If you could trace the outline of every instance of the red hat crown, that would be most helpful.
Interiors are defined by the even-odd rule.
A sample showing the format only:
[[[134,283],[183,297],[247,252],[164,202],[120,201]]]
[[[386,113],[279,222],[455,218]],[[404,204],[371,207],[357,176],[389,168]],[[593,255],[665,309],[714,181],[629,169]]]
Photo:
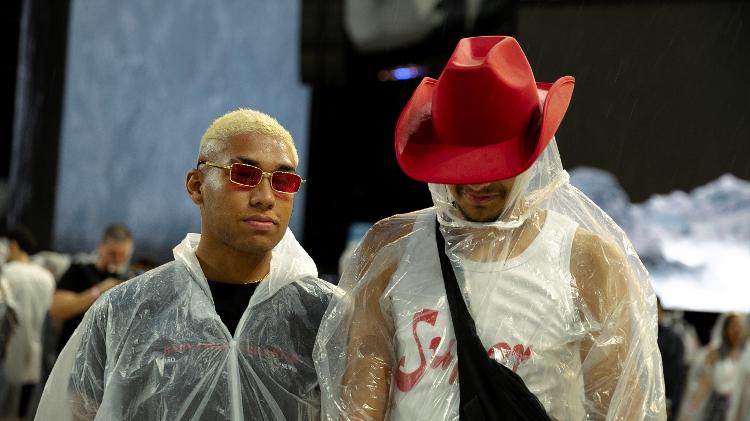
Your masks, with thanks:
[[[541,109],[535,80],[530,66],[520,46],[514,38],[504,37],[498,42],[494,36],[461,40],[436,84],[432,100],[432,118],[437,143],[441,143],[465,146],[484,146],[517,138],[527,133],[530,123],[538,123]]]

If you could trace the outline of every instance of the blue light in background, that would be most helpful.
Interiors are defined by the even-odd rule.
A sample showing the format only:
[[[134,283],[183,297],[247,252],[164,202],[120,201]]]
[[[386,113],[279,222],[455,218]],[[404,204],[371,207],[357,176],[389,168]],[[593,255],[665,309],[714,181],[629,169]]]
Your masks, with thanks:
[[[429,72],[425,66],[409,65],[393,67],[392,69],[385,69],[378,72],[378,79],[383,82],[392,81],[400,81],[414,79],[425,75]]]
[[[416,68],[410,67],[399,67],[392,70],[392,75],[393,79],[398,80],[406,80],[414,78],[418,76],[418,72]]]

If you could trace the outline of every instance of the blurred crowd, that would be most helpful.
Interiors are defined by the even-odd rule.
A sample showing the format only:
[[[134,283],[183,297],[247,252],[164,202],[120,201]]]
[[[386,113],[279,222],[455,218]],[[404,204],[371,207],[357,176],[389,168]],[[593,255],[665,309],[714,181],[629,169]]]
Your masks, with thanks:
[[[748,316],[740,313],[728,313],[720,314],[713,327],[709,343],[705,345],[700,344],[695,328],[683,318],[681,311],[669,311],[662,308],[661,302],[658,302],[658,344],[662,355],[668,418],[670,420],[690,421],[729,420],[746,420],[750,415],[750,349],[747,345],[748,323]]]
[[[46,380],[59,354],[77,327],[85,313],[101,294],[111,288],[156,266],[154,262],[146,258],[132,261],[133,241],[130,230],[125,225],[113,224],[105,228],[95,251],[71,254],[37,250],[36,241],[30,230],[22,226],[12,228],[0,238],[0,420],[23,420],[32,419]]]

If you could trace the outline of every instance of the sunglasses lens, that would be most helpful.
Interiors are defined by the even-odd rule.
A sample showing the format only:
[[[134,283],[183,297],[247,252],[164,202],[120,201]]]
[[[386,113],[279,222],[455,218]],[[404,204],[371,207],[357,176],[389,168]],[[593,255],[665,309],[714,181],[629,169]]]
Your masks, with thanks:
[[[262,176],[262,171],[258,168],[248,165],[233,163],[231,169],[231,181],[240,184],[248,186],[255,186],[259,184]]]
[[[290,193],[294,193],[298,191],[301,185],[302,181],[300,176],[292,173],[280,172],[275,172],[272,178],[272,187],[276,190],[281,192]]]

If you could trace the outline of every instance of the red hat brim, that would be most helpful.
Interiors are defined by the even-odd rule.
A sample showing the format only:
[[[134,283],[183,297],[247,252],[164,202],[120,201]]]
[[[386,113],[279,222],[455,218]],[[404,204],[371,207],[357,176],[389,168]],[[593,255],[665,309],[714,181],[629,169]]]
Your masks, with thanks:
[[[498,139],[497,143],[485,146],[462,146],[439,142],[434,131],[431,116],[431,104],[436,83],[435,79],[425,78],[415,91],[402,113],[397,124],[395,136],[396,155],[399,165],[409,177],[422,182],[446,184],[475,184],[506,179],[516,176],[530,167],[548,144],[559,127],[570,103],[575,81],[572,76],[565,76],[552,83],[537,83],[537,88],[540,99],[543,103],[539,125],[532,127],[522,136],[512,139]]]

